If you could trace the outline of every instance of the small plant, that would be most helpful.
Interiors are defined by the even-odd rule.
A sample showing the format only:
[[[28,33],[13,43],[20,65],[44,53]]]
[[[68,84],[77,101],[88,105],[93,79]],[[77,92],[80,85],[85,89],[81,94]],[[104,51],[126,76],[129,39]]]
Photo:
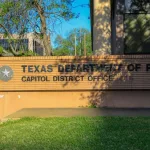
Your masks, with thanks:
[[[34,52],[30,50],[29,51],[28,50],[26,54],[28,55],[26,56],[36,56],[38,55]]]
[[[22,56],[36,56],[38,55],[34,52],[30,50],[26,51],[24,51]]]
[[[3,52],[3,47],[0,46],[0,56]]]
[[[79,108],[96,108],[98,107],[94,104],[88,104],[90,105],[83,106],[79,106]]]
[[[94,104],[91,104],[87,107],[90,108],[96,108],[98,107]]]

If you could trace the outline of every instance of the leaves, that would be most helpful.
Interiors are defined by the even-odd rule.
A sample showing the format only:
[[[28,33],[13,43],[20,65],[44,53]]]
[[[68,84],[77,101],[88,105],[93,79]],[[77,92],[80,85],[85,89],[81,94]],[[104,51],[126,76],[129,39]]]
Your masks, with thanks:
[[[19,35],[19,38],[30,32],[39,33],[40,36],[43,41],[44,48],[45,48],[47,52],[50,51],[51,45],[50,40],[49,40],[47,35],[51,36],[51,33],[55,31],[55,25],[62,22],[63,20],[67,21],[73,18],[78,18],[80,14],[78,12],[77,14],[72,11],[73,9],[73,4],[75,0],[23,0],[25,1],[16,0],[12,1],[8,0],[4,0],[0,1],[0,23],[6,28],[0,28],[0,32],[4,34],[11,35],[15,34]],[[69,42],[65,41],[68,39],[63,39],[64,43],[62,44],[65,45],[61,51],[63,52],[63,55],[67,53],[69,53],[69,55],[72,55],[73,48],[70,41]],[[13,52],[17,51],[16,50],[16,49],[11,46],[11,48],[13,48]],[[9,36],[9,38],[11,37],[13,36]],[[67,50],[63,49],[67,48]],[[69,49],[68,47],[69,44]]]
[[[84,35],[86,35],[86,43],[87,55],[92,55],[92,48],[91,43],[92,45],[91,38],[91,34],[88,30],[83,28],[79,29],[78,29],[74,28],[76,29],[71,30],[68,34],[66,38],[61,37],[63,36],[58,35],[55,40],[55,45],[56,47],[53,52],[54,52],[54,55],[59,56],[68,56],[66,55],[71,56],[69,55],[73,56],[75,54],[74,50],[75,52],[75,38],[76,36],[76,41],[77,55],[80,56],[84,55]]]

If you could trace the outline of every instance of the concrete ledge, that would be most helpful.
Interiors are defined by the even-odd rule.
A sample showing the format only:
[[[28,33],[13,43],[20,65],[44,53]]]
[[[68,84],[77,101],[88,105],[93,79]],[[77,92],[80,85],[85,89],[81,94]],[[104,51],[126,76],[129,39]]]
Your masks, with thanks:
[[[77,116],[81,114],[83,116],[97,116],[102,114],[106,111],[102,111],[103,109],[98,110],[94,109],[89,111],[89,109],[85,108],[86,107],[92,105],[90,104],[95,104],[101,108],[113,108],[118,111],[121,110],[120,114],[121,113],[123,116],[126,111],[124,110],[131,110],[135,111],[135,114],[141,110],[145,110],[141,112],[143,112],[150,109],[150,92],[148,91],[80,91],[82,92],[77,91],[75,92],[21,92],[4,92],[0,94],[5,95],[0,100],[0,119],[2,119],[12,114],[16,114],[16,119],[18,115],[15,112],[19,113],[21,117],[22,116],[32,116],[37,116],[41,117],[42,116],[46,117],[55,116]],[[109,111],[112,109],[108,110],[106,114],[111,114],[111,115],[116,113],[116,111]],[[17,112],[18,110],[23,110],[18,112]],[[118,109],[120,108],[124,108],[125,109]],[[50,110],[46,108],[51,108]],[[75,109],[77,110],[79,111],[75,111]],[[88,110],[88,112],[84,111]],[[143,108],[141,109],[138,108]]]
[[[6,117],[7,118],[14,118],[31,117],[66,117],[83,116],[87,116],[91,117],[98,116],[115,116],[132,117],[145,116],[150,116],[150,109],[123,109],[105,108],[27,108],[18,111]]]

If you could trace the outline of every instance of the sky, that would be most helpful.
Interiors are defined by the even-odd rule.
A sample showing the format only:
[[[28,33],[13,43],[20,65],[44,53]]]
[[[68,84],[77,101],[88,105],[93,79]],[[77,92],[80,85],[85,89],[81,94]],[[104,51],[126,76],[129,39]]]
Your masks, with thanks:
[[[74,18],[69,21],[64,21],[60,24],[56,26],[55,27],[55,33],[53,33],[51,39],[52,37],[52,44],[54,47],[54,41],[57,35],[60,35],[64,37],[65,38],[67,34],[71,30],[75,28],[85,28],[89,30],[90,32],[91,28],[91,24],[89,16],[90,18],[90,8],[88,6],[82,7],[83,4],[87,4],[91,3],[89,1],[91,0],[75,0],[75,3],[74,1],[73,6],[77,6],[79,7],[73,8],[73,12],[77,13],[77,14],[79,13],[80,14],[78,18]]]

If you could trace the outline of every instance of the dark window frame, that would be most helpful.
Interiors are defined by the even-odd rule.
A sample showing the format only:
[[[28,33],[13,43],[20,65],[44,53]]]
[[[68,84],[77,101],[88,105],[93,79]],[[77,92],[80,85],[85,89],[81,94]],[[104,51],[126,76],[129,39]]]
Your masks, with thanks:
[[[126,40],[124,36],[124,47],[123,51],[124,55],[150,55],[150,51],[146,53],[144,52],[140,52],[136,53],[135,51],[135,53],[133,52],[127,53],[126,50]],[[123,15],[123,19],[124,27],[123,25],[124,29],[123,27],[123,32],[126,33],[125,30],[126,30],[125,27],[125,16],[126,14],[130,14],[133,15],[131,14],[135,15],[144,14],[144,15],[149,14],[150,14],[150,13],[124,13]]]
[[[116,50],[116,20],[117,4],[117,0],[111,0],[111,55],[115,55],[114,54]],[[125,12],[125,2],[124,0],[124,5],[123,20],[123,31],[125,34],[125,23],[124,25],[125,21],[125,15],[128,14],[150,14],[150,12],[146,13],[139,12],[137,13],[132,13],[134,12],[129,13]],[[126,46],[125,41],[125,37],[123,37],[124,39],[124,43],[123,54],[126,55],[150,55],[150,52],[146,53],[142,52],[140,53],[126,53],[125,48]]]

